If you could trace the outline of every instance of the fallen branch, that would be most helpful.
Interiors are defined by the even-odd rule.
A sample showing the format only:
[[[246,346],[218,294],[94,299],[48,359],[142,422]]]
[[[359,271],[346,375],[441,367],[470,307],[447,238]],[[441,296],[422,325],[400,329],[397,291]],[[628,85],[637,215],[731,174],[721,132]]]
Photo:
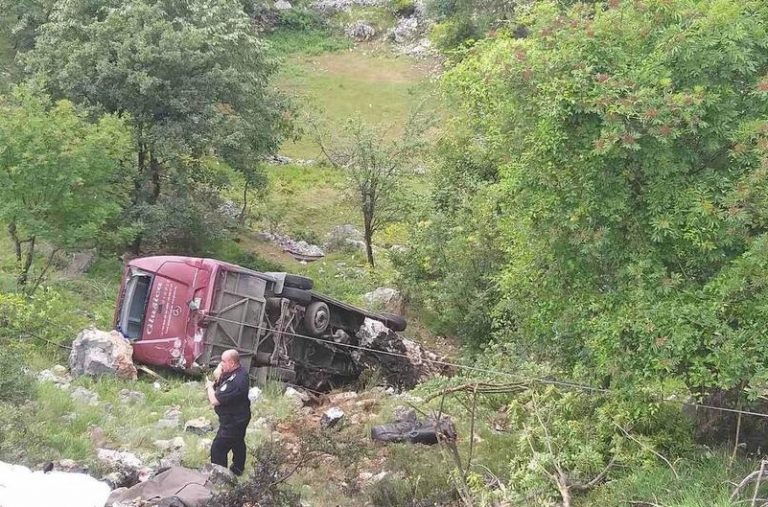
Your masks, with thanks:
[[[670,461],[665,457],[649,446],[645,444],[630,434],[626,430],[616,423],[614,424],[622,433],[635,442],[643,448],[649,451],[665,462],[671,470],[675,476],[676,480],[680,480],[679,475],[674,467]]]
[[[137,370],[141,371],[148,374],[154,378],[159,381],[166,382],[166,379],[159,374],[149,368],[145,365],[136,364],[135,367],[136,365]]]
[[[527,385],[517,384],[501,384],[479,383],[470,383],[443,389],[432,394],[425,398],[424,403],[428,402],[438,397],[453,393],[465,391],[471,394],[475,392],[482,394],[512,394],[527,389]]]
[[[758,481],[755,490],[755,497],[762,479],[762,478],[765,473],[765,467],[768,461],[764,460],[761,460],[760,469],[752,472],[743,479],[735,488],[731,495],[730,500],[732,503],[736,499],[744,488],[754,481]],[[749,500],[753,503],[757,500],[753,495],[753,499]]]

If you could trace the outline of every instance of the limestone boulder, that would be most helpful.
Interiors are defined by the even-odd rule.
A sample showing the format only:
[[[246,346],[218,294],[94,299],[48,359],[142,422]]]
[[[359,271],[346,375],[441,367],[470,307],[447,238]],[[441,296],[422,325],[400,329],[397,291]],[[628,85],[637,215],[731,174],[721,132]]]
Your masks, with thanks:
[[[132,359],[132,346],[118,331],[107,332],[93,328],[89,328],[80,332],[73,342],[69,360],[71,373],[73,377],[84,375],[96,377],[105,376],[114,376],[126,380],[135,380],[137,376],[137,370]]]

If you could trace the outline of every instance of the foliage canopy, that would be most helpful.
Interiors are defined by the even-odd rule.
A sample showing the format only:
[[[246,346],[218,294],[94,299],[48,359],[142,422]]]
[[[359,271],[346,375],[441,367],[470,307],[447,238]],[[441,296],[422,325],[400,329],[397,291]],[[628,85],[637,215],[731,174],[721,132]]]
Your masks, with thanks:
[[[487,221],[466,232],[465,249],[456,248],[432,273],[448,292],[454,259],[460,267],[483,259],[485,250],[502,248],[502,259],[487,268],[478,286],[498,290],[501,299],[490,314],[499,341],[516,343],[527,355],[556,361],[563,368],[613,387],[647,379],[679,378],[694,388],[763,385],[768,371],[764,366],[768,348],[762,334],[766,320],[766,183],[768,119],[768,7],[761,1],[705,0],[580,3],[564,10],[556,2],[540,2],[517,12],[529,35],[523,38],[502,31],[477,45],[445,78],[446,87],[467,122],[457,135],[469,145],[467,162],[449,158],[439,174],[468,173],[436,194],[433,216],[448,216],[448,227],[473,225],[458,221],[485,208]],[[472,246],[489,222],[495,223],[487,244]],[[446,250],[428,241],[416,248],[416,262],[429,249]],[[495,161],[496,174],[483,168],[482,160]],[[454,189],[466,199],[442,199]]]

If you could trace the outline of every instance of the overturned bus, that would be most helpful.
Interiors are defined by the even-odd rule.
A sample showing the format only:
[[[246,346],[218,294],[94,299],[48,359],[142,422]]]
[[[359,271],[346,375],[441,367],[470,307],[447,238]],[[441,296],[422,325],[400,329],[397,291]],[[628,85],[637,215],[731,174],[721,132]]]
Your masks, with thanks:
[[[286,273],[260,272],[213,259],[172,256],[154,256],[131,260],[126,266],[118,297],[114,319],[115,326],[133,345],[135,359],[141,363],[198,373],[216,365],[224,349],[237,349],[244,366],[255,380],[263,383],[268,377],[313,387],[327,386],[357,378],[361,368],[350,356],[356,341],[356,333],[366,318],[378,320],[394,331],[404,331],[407,322],[398,315],[370,312],[313,291],[312,279]]]

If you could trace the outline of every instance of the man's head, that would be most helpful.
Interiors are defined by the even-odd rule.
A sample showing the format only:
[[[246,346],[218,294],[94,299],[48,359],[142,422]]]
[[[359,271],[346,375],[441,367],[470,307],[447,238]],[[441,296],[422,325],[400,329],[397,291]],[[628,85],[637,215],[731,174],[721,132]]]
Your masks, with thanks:
[[[240,360],[238,350],[230,349],[223,352],[221,356],[221,367],[223,373],[228,373],[237,369],[240,365]]]

